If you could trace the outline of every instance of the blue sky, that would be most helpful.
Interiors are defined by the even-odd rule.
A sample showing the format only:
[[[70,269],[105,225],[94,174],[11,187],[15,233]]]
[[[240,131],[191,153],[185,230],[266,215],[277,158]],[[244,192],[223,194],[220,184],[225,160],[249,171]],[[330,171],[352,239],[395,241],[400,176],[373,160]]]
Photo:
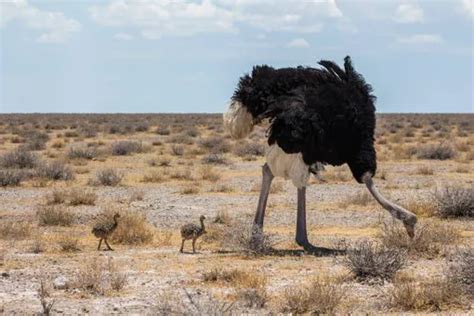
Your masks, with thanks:
[[[392,1],[360,0],[322,0],[272,1],[268,0],[126,1],[66,1],[0,0],[0,112],[223,112],[240,76],[257,64],[267,64],[277,67],[304,65],[315,66],[318,59],[329,59],[342,63],[344,56],[351,55],[355,66],[373,86],[378,99],[377,108],[379,112],[473,112],[473,25],[474,21],[473,0]]]

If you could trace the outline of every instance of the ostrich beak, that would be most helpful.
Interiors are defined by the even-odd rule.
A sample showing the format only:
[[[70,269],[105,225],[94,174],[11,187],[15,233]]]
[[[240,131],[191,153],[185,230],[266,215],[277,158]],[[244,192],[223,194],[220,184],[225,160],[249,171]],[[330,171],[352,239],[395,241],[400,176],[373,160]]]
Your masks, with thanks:
[[[374,197],[376,201],[394,217],[402,221],[410,238],[413,238],[415,234],[415,227],[417,220],[416,215],[400,206],[390,201],[381,195],[374,183],[372,178],[372,174],[367,172],[362,177],[362,182],[364,182],[372,196]]]

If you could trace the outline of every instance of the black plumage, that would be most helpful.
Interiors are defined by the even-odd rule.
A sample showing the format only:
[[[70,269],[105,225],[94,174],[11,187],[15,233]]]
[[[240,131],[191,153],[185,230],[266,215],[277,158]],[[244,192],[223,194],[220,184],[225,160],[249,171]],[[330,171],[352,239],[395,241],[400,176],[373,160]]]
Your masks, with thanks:
[[[354,70],[350,57],[346,56],[343,69],[333,62],[323,60],[319,62],[322,68],[301,67],[276,69],[265,65],[254,67],[251,75],[242,76],[233,97],[233,101],[239,101],[252,115],[256,122],[269,118],[271,123],[268,140],[269,145],[276,143],[287,153],[302,152],[304,163],[311,165],[317,162],[334,165],[348,164],[354,177],[358,182],[362,182],[362,175],[366,172],[376,175],[376,152],[374,147],[375,113],[375,97],[370,86],[359,73]]]

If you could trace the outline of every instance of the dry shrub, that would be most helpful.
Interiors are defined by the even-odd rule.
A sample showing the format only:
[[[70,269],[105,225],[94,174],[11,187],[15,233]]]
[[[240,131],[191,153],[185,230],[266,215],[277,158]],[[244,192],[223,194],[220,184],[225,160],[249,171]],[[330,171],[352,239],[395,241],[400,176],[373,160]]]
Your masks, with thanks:
[[[412,254],[423,255],[429,257],[440,255],[444,252],[446,245],[455,243],[460,237],[459,232],[447,224],[435,222],[428,222],[424,223],[418,223],[416,229],[414,238],[412,240],[407,234],[405,228],[400,225],[391,224],[391,225],[384,223],[381,237],[383,245],[389,248],[405,250]]]
[[[221,154],[212,153],[202,158],[202,162],[205,164],[222,165],[228,165],[229,163],[229,162],[225,157],[225,156]]]
[[[127,285],[128,281],[127,275],[119,270],[116,264],[110,259],[106,262],[105,260],[101,260],[94,258],[87,261],[78,269],[73,285],[73,287],[95,295],[104,295],[110,291],[120,291]]]
[[[223,137],[219,136],[214,136],[216,137],[211,137],[203,139],[202,138],[199,142],[200,147],[212,153],[226,153],[230,151],[231,147],[230,143]]]
[[[393,288],[388,293],[390,306],[395,309],[405,311],[429,311],[434,312],[451,309],[453,307],[458,307],[462,305],[462,293],[460,287],[456,284],[445,278],[428,282],[424,281],[419,283],[398,281],[393,284]]]
[[[67,198],[67,194],[65,191],[61,190],[53,190],[52,192],[46,195],[46,204],[49,205],[61,204],[66,203]]]
[[[74,179],[74,175],[71,168],[65,164],[59,161],[54,161],[52,162],[39,164],[36,168],[36,176],[44,178],[50,180],[64,180],[66,181]]]
[[[404,204],[405,208],[409,210],[419,216],[424,217],[432,217],[436,212],[436,207],[434,203],[432,201],[420,200],[416,199],[418,200],[412,200]]]
[[[62,252],[77,252],[81,250],[79,246],[79,239],[76,237],[68,235],[62,235],[57,241],[58,244]]]
[[[171,179],[180,180],[194,180],[193,176],[190,170],[188,169],[176,169],[169,175]]]
[[[166,180],[166,179],[165,175],[161,172],[157,171],[151,171],[153,172],[149,172],[143,175],[141,182],[148,183],[160,183]]]
[[[6,153],[0,157],[0,165],[5,168],[26,169],[35,168],[39,162],[39,159],[37,155],[23,148],[20,148]]]
[[[232,219],[226,210],[219,210],[213,220],[213,223],[219,224],[230,225],[232,221]]]
[[[182,194],[196,194],[200,192],[200,187],[199,183],[194,182],[181,188],[179,192]]]
[[[133,190],[130,195],[128,199],[128,202],[129,204],[135,201],[143,201],[145,196],[145,192],[137,189],[138,190]]]
[[[92,147],[82,147],[77,146],[75,147],[71,147],[67,153],[67,157],[70,159],[82,159],[91,160],[97,157],[98,153],[96,149]]]
[[[10,222],[2,221],[0,224],[0,237],[3,239],[13,239],[18,240],[25,239],[31,236],[33,228],[32,223],[24,222]]]
[[[265,275],[260,272],[256,270],[251,270],[249,271],[244,271],[236,274],[236,276],[231,282],[234,287],[235,294],[239,300],[243,302],[246,307],[263,308],[268,300],[267,286],[267,279]]]
[[[117,228],[111,236],[111,240],[117,243],[123,244],[136,245],[146,244],[150,243],[153,239],[154,234],[154,230],[150,224],[146,220],[144,216],[135,212],[129,211],[124,211],[121,215]]]
[[[250,143],[245,142],[236,146],[234,150],[235,155],[240,156],[238,157],[257,156],[264,156],[265,154],[265,146],[262,144],[254,142]]]
[[[194,140],[189,136],[185,134],[179,134],[168,138],[167,142],[170,143],[179,144],[192,145],[194,142]]]
[[[154,309],[154,314],[161,315],[209,315],[213,316],[222,315],[224,316],[229,315],[234,315],[233,309],[234,304],[223,303],[216,300],[209,294],[207,295],[202,295],[200,290],[198,294],[194,295],[187,290],[183,288],[184,295],[173,289],[158,294],[158,300]]]
[[[26,179],[28,177],[26,173],[21,170],[0,170],[0,187],[15,186],[16,186],[20,185],[22,181]]]
[[[465,249],[460,249],[449,258],[448,269],[448,278],[460,286],[468,296],[474,297],[474,248],[467,248]]]
[[[454,148],[450,144],[446,143],[439,144],[435,144],[427,145],[421,147],[417,149],[417,158],[421,159],[444,160],[451,159],[456,156],[456,152]]]
[[[74,215],[64,207],[56,205],[47,205],[42,207],[37,211],[37,215],[39,222],[39,224],[45,226],[69,226],[73,223],[74,219]]]
[[[246,223],[235,220],[232,220],[229,225],[219,225],[219,227],[213,227],[214,232],[208,236],[209,238],[214,237],[219,242],[221,247],[225,249],[229,249],[235,251],[239,251],[248,256],[256,256],[268,254],[273,252],[274,245],[279,242],[275,235],[266,234],[260,229],[251,227]],[[252,229],[255,229],[254,233],[252,235]]]
[[[111,168],[101,170],[97,171],[95,179],[90,182],[91,184],[96,185],[113,186],[117,186],[121,182],[123,178],[123,174],[120,172],[116,170]]]
[[[362,281],[371,280],[391,280],[395,273],[405,265],[405,250],[397,248],[388,248],[369,241],[362,241],[355,245],[355,246],[348,250],[347,257],[342,260],[344,264],[354,275],[357,279]]]
[[[416,174],[423,175],[432,175],[434,174],[434,170],[431,167],[427,166],[421,166],[417,168],[416,173]]]
[[[335,280],[320,278],[316,278],[306,285],[301,286],[301,285],[286,289],[282,301],[281,311],[285,313],[318,315],[323,314],[333,314],[342,301],[345,292],[341,282],[339,280]]]
[[[97,198],[97,194],[94,191],[86,189],[75,188],[67,192],[67,196],[68,204],[72,206],[85,205],[95,205],[95,202]]]
[[[453,217],[474,217],[474,188],[450,187],[446,187],[443,189],[439,190],[434,193],[434,200],[436,204],[437,212],[439,216],[444,218]]]
[[[220,173],[217,172],[212,166],[206,165],[207,166],[202,166],[200,170],[201,179],[204,180],[210,181],[211,182],[217,182],[221,177]]]
[[[133,153],[140,153],[144,151],[144,149],[142,143],[137,141],[118,141],[113,143],[111,147],[111,151],[112,155],[119,156],[129,155]]]
[[[38,290],[38,295],[42,309],[41,315],[47,316],[51,315],[51,312],[53,307],[55,303],[55,300],[50,300],[50,295],[49,291],[46,286],[45,282],[42,278],[40,281],[40,286]]]
[[[168,127],[164,126],[160,126],[159,128],[158,126],[155,132],[159,135],[166,136],[171,134],[171,130]]]
[[[184,146],[180,145],[172,145],[171,148],[171,154],[175,156],[183,156],[184,154]]]
[[[158,246],[170,246],[172,245],[172,241],[171,239],[173,235],[174,234],[170,231],[165,231],[161,230],[155,234],[155,244]]]

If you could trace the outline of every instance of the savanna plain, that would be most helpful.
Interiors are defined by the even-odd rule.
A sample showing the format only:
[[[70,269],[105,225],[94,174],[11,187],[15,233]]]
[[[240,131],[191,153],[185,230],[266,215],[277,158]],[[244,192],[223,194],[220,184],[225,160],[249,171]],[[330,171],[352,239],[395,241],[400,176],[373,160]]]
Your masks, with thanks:
[[[233,314],[348,314],[427,313],[472,314],[474,293],[474,114],[379,114],[377,118],[376,141],[378,169],[375,179],[381,191],[399,204],[417,214],[419,220],[415,237],[410,240],[401,224],[393,219],[370,196],[364,186],[355,182],[346,166],[326,166],[319,177],[312,177],[307,192],[307,217],[310,241],[317,246],[333,249],[330,253],[307,253],[294,243],[296,212],[296,188],[288,181],[275,179],[270,193],[263,235],[257,241],[249,236],[258,198],[262,165],[266,149],[265,126],[256,127],[248,139],[232,140],[223,130],[221,114],[4,114],[0,119],[0,314],[193,314],[210,315]],[[200,215],[205,215],[205,233],[196,242],[197,251],[193,255],[190,241],[186,241],[183,254],[179,252],[181,241],[180,228],[187,223],[199,224]],[[120,213],[117,227],[107,240],[114,251],[97,251],[98,239],[90,232],[97,223],[112,221],[115,213]]]

